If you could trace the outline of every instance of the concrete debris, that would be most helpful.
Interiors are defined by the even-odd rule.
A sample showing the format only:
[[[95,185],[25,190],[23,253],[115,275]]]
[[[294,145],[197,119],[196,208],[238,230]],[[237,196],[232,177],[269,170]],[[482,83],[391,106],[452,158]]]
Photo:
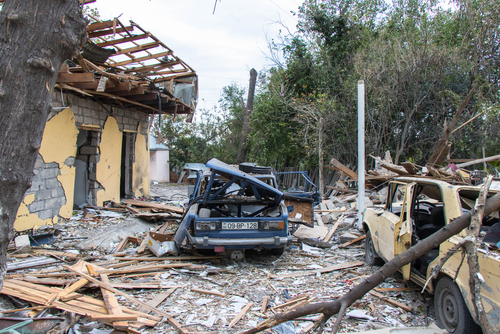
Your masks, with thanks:
[[[34,247],[29,255],[39,259],[49,259],[53,262],[38,267],[22,266],[32,260],[19,255],[14,248],[9,251],[9,268],[1,294],[17,300],[29,301],[31,305],[17,307],[8,303],[1,304],[0,310],[16,310],[8,316],[24,317],[28,313],[36,315],[50,308],[50,314],[65,317],[72,314],[65,326],[75,332],[109,333],[114,329],[136,333],[235,333],[251,328],[273,314],[312,303],[328,301],[341,296],[377,269],[363,263],[364,249],[363,241],[352,242],[364,236],[355,227],[357,213],[350,204],[356,201],[356,195],[342,193],[328,202],[324,215],[315,222],[315,229],[303,226],[295,230],[294,241],[281,256],[263,252],[248,252],[242,262],[234,262],[225,257],[197,252],[155,255],[147,245],[151,235],[171,236],[177,228],[178,219],[142,220],[134,211],[153,214],[166,214],[170,205],[182,211],[187,200],[187,186],[160,184],[151,185],[158,197],[150,198],[139,206],[133,202],[111,203],[106,207],[77,211],[74,216],[57,227],[60,231],[53,244]],[[379,286],[376,294],[368,294],[352,305],[340,328],[341,333],[393,326],[425,326],[433,322],[432,297],[424,294],[423,302],[414,286],[401,286],[400,277],[391,277]],[[271,333],[296,333],[309,331],[318,315],[312,315],[298,320],[290,321],[274,328]],[[308,229],[316,232],[307,234],[309,239],[318,242],[321,247],[312,246],[299,238]],[[330,331],[336,318],[327,321],[325,332]]]

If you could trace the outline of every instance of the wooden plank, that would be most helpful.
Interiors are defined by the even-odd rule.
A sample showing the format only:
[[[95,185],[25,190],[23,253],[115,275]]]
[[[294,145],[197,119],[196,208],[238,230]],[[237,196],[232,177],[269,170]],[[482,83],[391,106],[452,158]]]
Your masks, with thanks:
[[[230,323],[228,327],[228,329],[232,328],[236,323],[242,319],[254,304],[253,302],[249,302],[235,317]]]
[[[402,303],[390,298],[385,296],[382,294],[372,290],[368,292],[370,293],[370,294],[387,302],[408,312],[414,311],[413,310],[413,308],[406,305]]]
[[[4,293],[10,294],[6,292],[16,293],[16,297],[26,300],[41,304],[44,304],[48,299],[52,293],[61,291],[62,289],[54,287],[49,287],[16,280],[6,280],[4,283],[4,288],[9,290]],[[84,312],[89,307],[94,313],[99,310],[101,314],[107,314],[107,310],[104,301],[87,296],[81,295],[76,300],[65,303],[57,301],[51,306],[65,310],[69,308],[74,309],[79,306],[80,310],[80,313],[75,312],[79,314],[85,315],[85,313],[81,313],[82,307]],[[162,319],[159,317],[149,315],[123,307],[122,306],[122,311],[126,313],[137,314],[144,318],[153,320],[156,323]]]
[[[140,57],[139,57],[129,60],[118,62],[113,63],[114,66],[122,66],[130,64],[144,61],[152,59],[156,59],[170,55],[174,55],[172,51],[165,51],[167,52],[156,53],[156,54]]]
[[[129,32],[134,30],[134,27],[132,26],[128,26],[124,28],[117,28],[116,31],[113,31],[113,29],[109,29],[97,31],[88,32],[88,35],[89,39],[103,36],[115,34],[113,33],[120,33],[124,32],[129,31]]]
[[[118,244],[114,253],[115,254],[122,251],[128,244],[129,243],[133,243],[139,245],[140,245],[141,242],[135,237],[132,237],[128,236],[125,238]]]
[[[275,310],[281,308],[287,307],[288,306],[293,305],[301,301],[305,300],[309,298],[309,295],[307,295],[300,298],[292,300],[282,304],[272,307],[271,310]]]
[[[145,94],[133,95],[129,95],[127,98],[131,100],[137,101],[152,100],[158,100],[158,95],[154,93],[150,93],[152,94]],[[166,97],[167,96],[162,94],[162,97]]]
[[[380,161],[380,166],[386,169],[399,175],[406,176],[410,175],[410,173],[409,173],[402,167],[384,162],[385,161]]]
[[[403,162],[401,165],[405,168],[408,173],[412,175],[416,175],[420,170],[417,165],[407,161],[408,162]]]
[[[112,87],[106,87],[105,92],[110,92],[125,91],[129,91],[132,89],[132,85],[130,81],[123,81],[125,82],[120,82]]]
[[[142,39],[148,38],[150,36],[149,32],[148,34],[133,35],[133,36],[126,37],[119,39],[111,40],[103,42],[97,43],[96,44],[100,47],[104,47],[128,42],[137,40]]]
[[[69,73],[59,72],[58,76],[56,80],[56,83],[91,83],[95,82],[94,74],[92,73]]]
[[[264,314],[266,311],[268,302],[268,298],[266,295],[263,299],[261,308],[260,312]]]
[[[6,310],[2,310],[1,313],[4,314],[20,312],[34,310],[40,311],[45,309],[48,308],[53,307],[49,305],[43,305],[45,306],[40,306],[24,308],[20,309]]]
[[[225,297],[226,295],[225,293],[221,293],[219,292],[206,290],[195,288],[191,288],[191,291],[200,293],[202,294],[213,295],[221,297]]]
[[[49,254],[47,255],[53,254],[62,257],[66,257],[74,259],[80,258],[81,256],[80,254],[76,254],[71,252],[58,251],[54,250],[34,249],[33,251],[38,254]]]
[[[158,109],[144,104],[121,97],[116,94],[113,94],[104,92],[90,91],[86,90],[83,92],[85,92],[89,94],[105,96],[121,101],[136,105],[146,109],[151,110],[155,113],[158,113]]]
[[[158,264],[152,265],[140,266],[127,269],[115,270],[106,270],[98,271],[98,273],[102,273],[114,275],[119,275],[124,274],[144,272],[151,271],[156,271],[161,268],[176,268],[189,267],[193,265],[190,263],[169,263],[171,264],[167,264],[159,265]]]
[[[458,168],[461,168],[476,164],[482,163],[484,162],[495,161],[500,160],[500,155],[494,155],[496,156],[491,156],[486,158],[473,160],[471,161],[460,164],[457,165]]]
[[[98,86],[99,82],[100,81],[95,81],[91,83],[78,83],[72,82],[70,86],[75,88],[82,89],[96,90]]]
[[[101,292],[108,312],[111,317],[116,317],[115,320],[109,319],[113,323],[113,327],[117,329],[122,329],[128,327],[128,323],[125,321],[119,321],[122,320],[132,320],[137,321],[137,316],[135,316],[135,319],[117,319],[124,315],[120,306],[114,294],[111,292],[101,287]],[[101,274],[100,277],[104,284],[109,284],[109,280],[107,274]]]
[[[125,49],[119,50],[115,55],[125,54],[128,53],[133,53],[146,50],[160,46],[162,44],[159,42],[150,42],[152,43],[147,43],[137,46]]]
[[[355,193],[357,194],[358,192],[359,191],[345,188],[343,188],[331,186],[326,186],[327,189],[330,189],[338,191],[345,193]]]
[[[81,278],[81,279],[71,285],[67,287],[63,290],[57,294],[58,299],[62,299],[60,300],[67,301],[63,298],[67,298],[71,293],[77,292],[76,291],[84,286],[89,283],[87,279]]]
[[[183,208],[174,206],[161,204],[153,202],[134,200],[129,199],[129,200],[122,201],[122,203],[141,207],[145,207],[157,209],[162,210],[167,210],[173,212],[182,214],[184,213],[184,209]]]
[[[366,238],[366,235],[363,235],[359,237],[349,241],[339,246],[339,248],[342,248],[347,247],[353,244]]]
[[[63,264],[63,268],[71,271],[92,282],[97,284],[101,287],[106,289],[111,292],[118,294],[133,302],[145,307],[151,311],[160,315],[166,317],[168,322],[182,333],[189,333],[183,329],[181,325],[171,316],[165,312],[152,307],[141,301],[131,296],[100,281],[95,279],[90,276],[76,270],[68,266],[64,265]]]
[[[344,212],[341,216],[333,226],[324,238],[323,241],[324,242],[328,242],[331,238],[340,224],[345,218],[345,214]]]
[[[98,22],[90,24],[86,27],[87,31],[101,30],[107,28],[113,27],[114,23],[114,21],[113,20],[110,20],[106,21]]]
[[[182,64],[182,61],[169,61],[171,62],[163,63],[165,62],[156,63],[151,65],[140,67],[136,67],[125,71],[126,74],[131,73],[153,72],[160,73],[158,72],[167,68],[170,69],[177,65]]]
[[[173,293],[178,288],[176,287],[177,288],[172,288],[163,293],[162,293],[158,295],[152,300],[147,303],[149,305],[152,307],[156,308],[159,305]],[[147,313],[149,312],[149,310],[141,306],[138,311],[140,312]]]
[[[332,159],[330,162],[330,164],[339,169],[351,178],[356,179],[358,178],[358,174],[351,170],[341,163],[337,159],[333,158]]]
[[[327,267],[320,269],[301,271],[293,273],[286,274],[276,275],[269,274],[268,277],[272,279],[292,278],[297,277],[315,275],[319,272],[320,273],[326,273],[338,270],[355,267],[364,265],[364,261],[355,261],[351,262],[343,263]]]
[[[317,299],[317,297],[311,297],[313,298],[308,299],[310,298],[301,301],[296,304],[291,305],[285,308],[284,311],[287,312],[293,309],[295,309],[306,305],[309,304]]]
[[[128,323],[125,321],[137,321],[138,316],[136,315],[114,314],[110,315],[105,315],[91,316],[90,319],[92,321],[99,321],[103,322],[106,321],[111,322],[113,323],[113,327],[117,328],[118,327],[122,327],[118,324],[124,324],[123,327],[128,327]]]
[[[125,96],[136,95],[145,94],[146,92],[144,88],[145,87],[139,86],[138,87],[134,87],[129,91],[118,91],[113,93],[113,95],[120,96]]]

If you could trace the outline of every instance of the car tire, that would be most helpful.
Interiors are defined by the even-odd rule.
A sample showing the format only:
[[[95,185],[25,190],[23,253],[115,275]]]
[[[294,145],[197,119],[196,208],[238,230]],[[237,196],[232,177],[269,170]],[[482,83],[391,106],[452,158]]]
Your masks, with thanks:
[[[281,247],[279,248],[273,248],[271,251],[272,254],[275,255],[280,256],[284,253],[285,249],[285,247]]]
[[[441,328],[446,330],[451,333],[460,334],[482,334],[480,326],[477,325],[473,319],[469,311],[458,286],[449,277],[445,276],[439,280],[436,286],[434,298],[434,304],[437,324]]]
[[[370,231],[369,230],[366,234],[365,243],[365,262],[369,265],[371,266],[376,265],[381,265],[383,264],[383,260],[379,257],[377,255],[374,248],[373,242]]]

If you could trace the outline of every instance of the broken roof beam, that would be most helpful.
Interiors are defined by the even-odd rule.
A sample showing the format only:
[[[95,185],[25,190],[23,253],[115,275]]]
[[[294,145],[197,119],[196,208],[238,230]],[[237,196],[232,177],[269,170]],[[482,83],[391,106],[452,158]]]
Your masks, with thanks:
[[[346,166],[341,163],[341,162],[334,158],[332,158],[331,162],[330,160],[330,165],[332,165],[337,168],[348,176],[353,179],[357,179],[358,178],[358,174],[350,169]],[[327,168],[331,166],[326,166]]]
[[[134,27],[132,26],[128,26],[124,28],[118,28],[114,30],[113,29],[109,29],[89,32],[88,33],[89,40],[91,38],[95,38],[110,35],[112,35],[116,33],[129,32],[134,30]]]
[[[86,30],[88,31],[103,30],[101,29],[116,27],[113,20],[108,20],[110,21],[104,21],[92,23],[87,26]]]
[[[148,38],[150,34],[141,34],[139,35],[135,35],[127,37],[124,37],[120,39],[113,40],[109,40],[104,42],[96,43],[96,45],[100,47],[113,46],[117,44],[119,44],[138,40]]]
[[[99,95],[108,97],[121,101],[136,105],[147,109],[152,110],[157,113],[158,111],[158,109],[145,104],[130,100],[116,95],[102,92],[90,91],[86,91],[88,90],[84,91],[90,94]]]
[[[138,87],[133,87],[131,90],[127,91],[118,91],[113,93],[113,95],[118,96],[127,96],[145,94],[145,88],[141,86],[136,86]]]
[[[151,101],[152,100],[157,100],[155,101],[157,104],[158,96],[156,93],[148,93],[150,94],[145,94],[133,95],[127,96],[127,100],[128,99],[136,101],[141,101],[147,100]],[[165,95],[162,95],[162,97],[165,97]]]
[[[156,54],[140,57],[129,60],[117,62],[113,62],[112,58],[108,60],[112,64],[117,67],[139,62],[148,60],[152,59],[156,59],[159,60],[158,58],[170,55],[173,55],[173,51],[165,51],[167,52],[163,52]]]
[[[140,45],[126,49],[119,49],[119,48],[115,46],[118,50],[116,54],[114,54],[114,56],[122,54],[133,53],[143,51],[154,48],[160,46],[161,43],[159,42],[150,42],[152,43],[148,43]]]
[[[164,71],[152,73],[147,75],[147,77],[156,75],[159,76],[172,74],[185,73],[189,70],[184,68],[185,69],[179,69]],[[170,81],[170,78],[169,79]]]
[[[140,67],[138,67],[134,68],[134,67],[124,71],[126,73],[130,73],[135,72],[139,73],[141,72],[156,71],[161,70],[167,68],[171,68],[182,63],[182,61],[172,61],[170,62],[162,62],[151,65]]]
[[[191,77],[196,76],[196,72],[189,72],[187,73],[182,73],[173,75],[166,77],[155,78],[154,81],[154,82],[158,83],[159,82],[168,81],[172,80],[176,81],[176,79],[180,78]]]
[[[56,83],[92,83],[95,81],[94,74],[92,73],[68,73],[60,72],[56,80]]]
[[[129,81],[123,81],[125,82],[120,82],[113,87],[106,87],[106,92],[110,92],[125,91],[130,91],[132,88],[133,87],[131,82]]]

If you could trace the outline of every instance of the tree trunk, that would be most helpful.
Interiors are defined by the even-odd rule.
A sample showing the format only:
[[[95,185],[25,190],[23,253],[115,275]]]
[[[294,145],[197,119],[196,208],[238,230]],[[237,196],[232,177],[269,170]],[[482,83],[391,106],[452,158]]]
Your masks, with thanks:
[[[321,313],[325,315],[322,320],[321,326],[332,316],[338,313],[340,309],[352,305],[356,300],[361,299],[364,295],[377,286],[387,278],[395,274],[403,266],[417,259],[429,251],[435,248],[452,236],[457,234],[465,228],[469,226],[471,220],[472,212],[471,211],[459,217],[429,237],[419,242],[387,263],[365,280],[341,297],[333,301],[311,304],[291,310],[287,312],[274,315],[254,328],[244,332],[245,334],[256,333],[275,326],[287,321],[311,314]],[[496,194],[485,203],[484,214],[486,216],[500,209],[500,194]]]
[[[237,163],[239,164],[245,161],[247,151],[246,142],[249,131],[249,121],[250,115],[253,110],[253,105],[255,89],[257,76],[257,71],[252,68],[250,72],[250,78],[248,96],[247,101],[247,105],[245,109],[245,113],[242,128],[242,132],[238,149],[237,159]]]
[[[438,142],[428,162],[429,166],[434,166],[437,160],[446,147],[447,145],[448,139],[456,125],[462,113],[465,109],[471,98],[474,92],[477,87],[476,83],[471,89],[466,97],[459,107],[457,111],[452,119],[446,128],[442,136]]]
[[[5,0],[0,16],[0,196],[0,289],[3,285],[3,278],[6,272],[6,255],[8,244],[13,234],[13,226],[19,205],[26,191],[30,187],[34,165],[38,152],[48,114],[51,109],[51,93],[55,84],[59,69],[63,61],[73,56],[87,38],[85,28],[86,24],[77,0],[58,1],[54,0]]]

